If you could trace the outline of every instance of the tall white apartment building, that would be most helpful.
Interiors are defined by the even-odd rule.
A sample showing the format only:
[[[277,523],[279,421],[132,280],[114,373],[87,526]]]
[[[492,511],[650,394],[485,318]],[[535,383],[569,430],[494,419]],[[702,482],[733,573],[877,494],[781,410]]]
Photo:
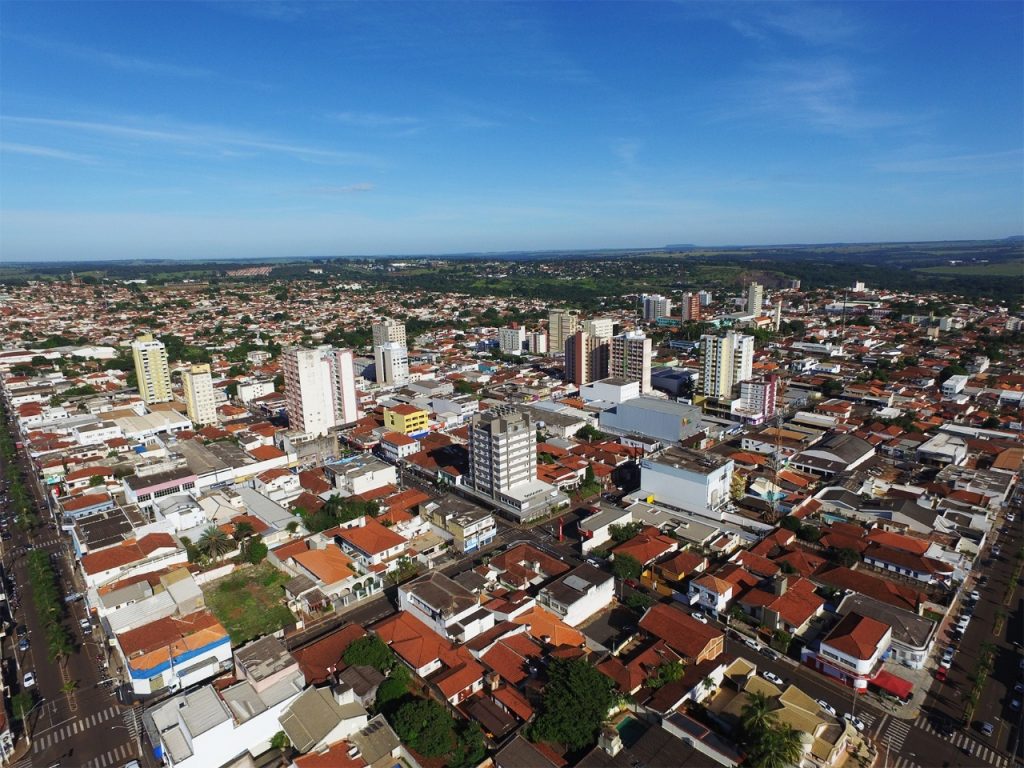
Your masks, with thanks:
[[[135,370],[141,397],[146,404],[169,402],[172,398],[170,374],[165,344],[154,339],[151,334],[142,334],[131,344]]]
[[[334,349],[326,348],[323,355],[329,361],[333,383],[335,414],[335,420],[338,425],[350,424],[358,420],[361,415],[358,405],[355,383],[354,356],[352,349]]]
[[[773,376],[763,376],[740,382],[740,397],[733,402],[731,411],[734,416],[738,416],[745,422],[759,424],[771,418],[775,415],[777,400],[777,378]]]
[[[645,321],[654,322],[660,317],[666,317],[671,315],[671,299],[657,294],[645,294],[642,296],[643,308],[643,316]]]
[[[747,296],[747,313],[759,316],[762,314],[764,302],[764,288],[756,282],[752,282],[748,287]]]
[[[708,334],[701,336],[701,347],[702,374],[700,382],[701,392],[705,397],[724,399],[731,399],[734,386],[745,380],[751,378],[754,348],[754,337],[729,331],[723,336]]]
[[[499,350],[503,353],[517,355],[522,354],[526,339],[526,333],[525,328],[517,327],[503,328],[499,329]]]
[[[285,395],[291,429],[313,436],[325,435],[336,425],[353,422],[358,418],[352,355],[351,350],[335,350],[327,346],[314,349],[295,347],[285,348],[282,358],[286,389]]]
[[[469,434],[470,484],[475,490],[494,497],[519,485],[536,481],[536,428],[527,415],[508,408],[499,407],[475,415],[472,419]]]
[[[217,422],[216,406],[212,381],[211,368],[209,364],[194,364],[182,376],[184,395],[188,417],[194,424],[201,425],[213,424]]]
[[[555,309],[549,311],[548,322],[549,349],[556,353],[562,353],[566,340],[580,329],[579,312],[574,310]]]
[[[586,320],[582,323],[582,330],[595,339],[609,339],[613,336],[614,330],[614,320],[609,317],[600,317]]]
[[[408,362],[406,330],[404,323],[387,318],[380,322],[372,324],[372,339],[374,354],[376,377],[376,381],[387,386],[400,386],[408,382]],[[386,376],[385,369],[394,370],[402,366],[397,365],[399,356],[405,359],[405,372],[403,380],[399,382]],[[404,352],[401,356],[392,350],[390,364],[384,362],[382,348],[387,344],[396,344],[401,346]]]
[[[611,338],[608,370],[609,376],[621,378],[627,381],[639,381],[641,393],[651,392],[651,370],[652,340],[640,331],[629,331]]]
[[[376,373],[378,383],[391,387],[401,387],[409,383],[409,372],[408,353],[405,345],[397,342],[388,342],[375,348]]]
[[[709,291],[703,290],[698,292],[699,302],[702,307],[711,305],[713,302],[713,294]]]

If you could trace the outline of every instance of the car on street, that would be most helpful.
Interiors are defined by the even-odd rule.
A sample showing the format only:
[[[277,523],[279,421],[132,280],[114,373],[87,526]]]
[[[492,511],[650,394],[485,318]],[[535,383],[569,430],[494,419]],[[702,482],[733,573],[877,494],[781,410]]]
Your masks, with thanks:
[[[79,624],[82,631],[88,633],[92,631],[92,623],[88,618],[84,618],[80,620]]]
[[[634,579],[630,578],[625,580],[625,584],[630,587],[634,589],[639,589],[640,585],[638,581]]]
[[[1018,693],[1019,694],[1024,693],[1024,683],[1017,683],[1014,687],[1014,693]]]
[[[1018,698],[1013,698],[1010,703],[1011,710],[1015,711],[1019,711],[1021,708],[1021,700]]]
[[[937,668],[935,675],[936,680],[943,682],[947,679],[948,670],[941,666]]]
[[[863,721],[862,721],[851,713],[844,713],[843,718],[853,726],[859,732],[865,732],[866,727]]]
[[[979,600],[981,596],[979,590],[973,590],[969,595],[970,599],[975,602]]]
[[[762,671],[761,675],[767,680],[775,685],[780,686],[784,684],[783,680],[779,676],[772,672],[768,671]]]
[[[18,638],[21,639],[26,637],[28,633],[27,628],[23,625],[18,625],[16,632]]]
[[[779,658],[779,655],[775,651],[770,648],[766,646],[762,646],[759,650],[761,654],[770,659],[775,660]]]
[[[991,736],[994,732],[994,727],[992,723],[986,721],[981,724],[980,729],[981,733],[986,737]]]
[[[992,547],[991,552],[993,556],[998,558],[1001,554],[1001,548],[997,545],[996,545]]]
[[[939,667],[946,670],[950,669],[952,665],[952,658],[944,658],[939,662]]]
[[[1006,521],[1011,523],[1016,521],[1015,520],[1015,514],[1013,513],[1008,513],[1006,516]]]
[[[834,707],[829,704],[829,703],[822,699],[819,699],[815,701],[821,708],[823,710],[832,716],[837,718],[837,712]]]
[[[751,637],[744,637],[743,642],[748,648],[752,648],[756,651],[761,650],[761,644]]]
[[[27,638],[22,638],[18,643],[18,647],[19,651],[24,652],[28,650],[29,646],[29,642]]]
[[[24,674],[23,679],[23,687],[27,689],[34,686],[36,681],[35,677],[34,672],[29,671]]]
[[[708,624],[708,619],[701,612],[697,611],[691,614],[692,618],[699,622],[703,624]]]

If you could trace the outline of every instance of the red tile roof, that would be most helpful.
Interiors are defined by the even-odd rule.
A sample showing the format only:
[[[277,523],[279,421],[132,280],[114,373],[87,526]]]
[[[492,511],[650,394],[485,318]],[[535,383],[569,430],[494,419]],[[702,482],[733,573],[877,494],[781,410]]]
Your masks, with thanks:
[[[341,628],[311,643],[293,651],[292,654],[306,678],[307,685],[320,685],[330,678],[329,668],[333,667],[338,671],[342,671],[347,667],[342,658],[351,643],[366,635],[366,630],[361,626],[354,624],[347,624]]]
[[[665,641],[670,648],[688,658],[695,659],[704,656],[712,645],[723,637],[723,633],[709,625],[702,624],[680,609],[664,603],[657,603],[646,611],[639,624],[644,631]]]
[[[405,544],[405,540],[398,534],[383,525],[374,518],[365,517],[365,525],[340,530],[337,534],[342,539],[363,552],[372,555],[380,554],[389,549]]]
[[[877,620],[852,612],[845,616],[829,634],[823,642],[845,654],[859,660],[867,660],[873,656],[886,633],[890,630],[889,626]]]

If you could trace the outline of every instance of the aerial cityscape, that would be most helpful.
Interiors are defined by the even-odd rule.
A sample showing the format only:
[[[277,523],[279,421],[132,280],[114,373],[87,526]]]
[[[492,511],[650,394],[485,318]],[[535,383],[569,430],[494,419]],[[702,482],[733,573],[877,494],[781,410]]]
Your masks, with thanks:
[[[1024,4],[1018,3],[264,3],[0,2],[0,767],[62,768],[1024,768]]]

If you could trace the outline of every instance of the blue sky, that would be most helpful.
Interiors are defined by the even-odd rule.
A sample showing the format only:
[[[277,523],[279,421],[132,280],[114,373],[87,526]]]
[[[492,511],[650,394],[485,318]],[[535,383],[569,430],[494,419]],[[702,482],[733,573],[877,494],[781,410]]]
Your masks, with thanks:
[[[1024,96],[1024,5],[1018,2],[716,3],[607,2],[489,3],[6,2],[0,8],[0,260],[182,257],[201,258],[423,253],[708,244],[995,238],[1024,233]]]

